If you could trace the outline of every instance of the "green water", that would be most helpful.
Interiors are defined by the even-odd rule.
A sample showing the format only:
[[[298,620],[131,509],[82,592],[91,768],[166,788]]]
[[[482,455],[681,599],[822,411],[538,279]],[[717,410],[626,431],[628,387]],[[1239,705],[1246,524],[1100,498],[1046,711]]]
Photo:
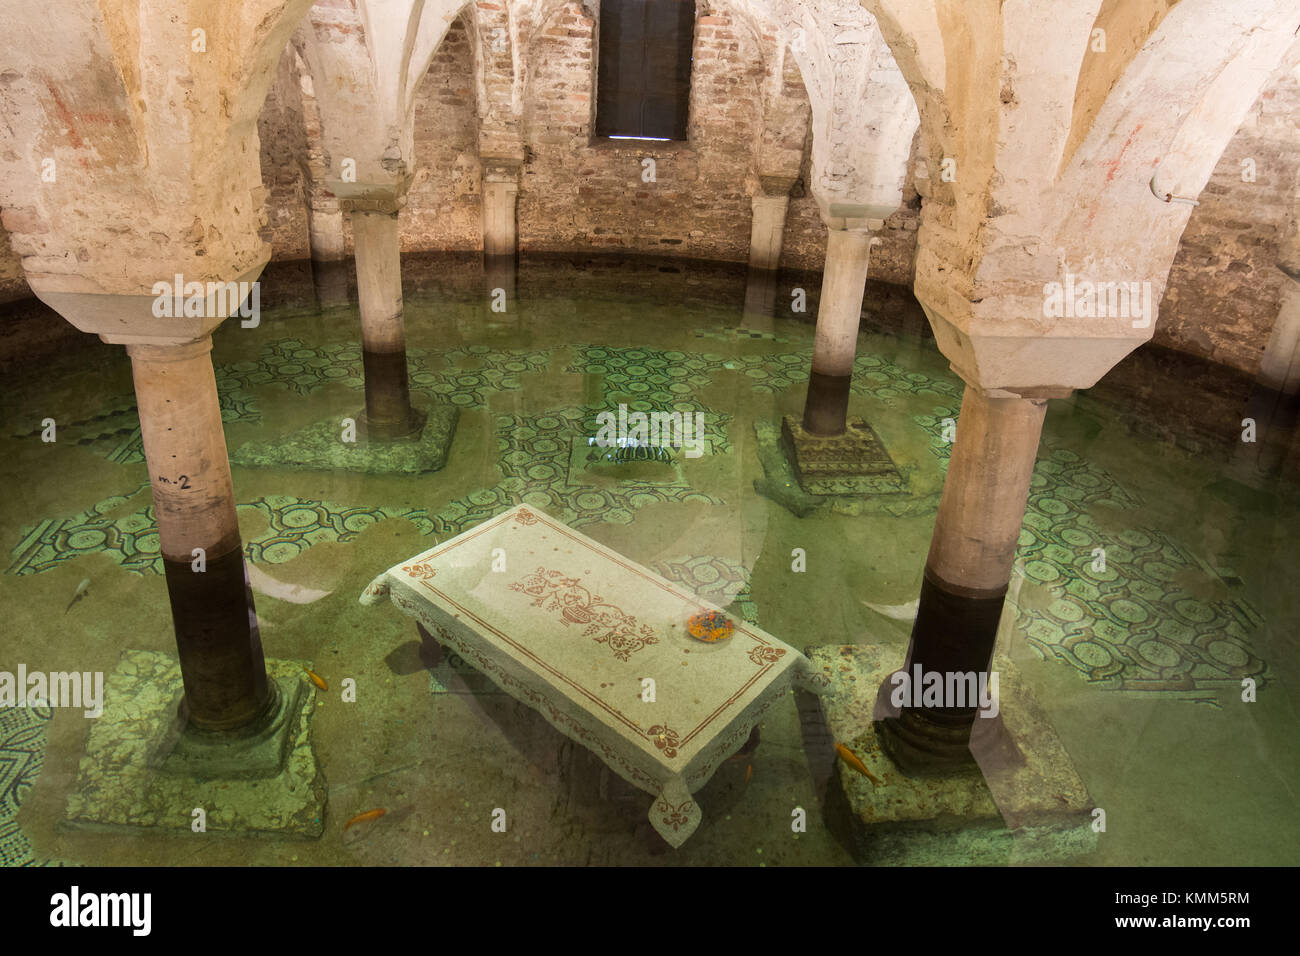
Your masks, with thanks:
[[[245,552],[270,579],[328,594],[306,604],[255,595],[267,656],[307,661],[331,682],[350,675],[366,690],[352,706],[322,694],[313,735],[329,795],[322,839],[196,839],[186,832],[83,833],[58,828],[88,732],[80,711],[0,716],[0,863],[63,861],[92,864],[599,864],[852,865],[855,857],[821,817],[820,769],[811,765],[792,697],[772,708],[752,759],[728,762],[698,796],[705,822],[681,850],[663,850],[644,831],[649,797],[602,773],[599,761],[456,661],[431,659],[411,620],[389,606],[362,608],[356,598],[378,572],[524,501],[795,645],[893,644],[901,662],[911,624],[882,616],[863,604],[902,605],[916,597],[948,456],[944,420],[957,418],[962,386],[926,334],[916,304],[868,297],[849,413],[869,421],[907,485],[907,494],[868,497],[801,516],[757,490],[784,480],[763,470],[761,434],[802,407],[813,337],[810,316],[789,313],[790,288],[804,283],[815,301],[815,277],[782,277],[775,316],[742,315],[743,278],[728,270],[685,265],[526,263],[506,314],[492,312],[473,263],[431,260],[407,263],[405,315],[411,392],[417,405],[454,404],[462,410],[446,468],[417,478],[233,466]],[[1300,835],[1296,641],[1294,446],[1277,425],[1256,445],[1238,440],[1249,389],[1213,393],[1170,357],[1145,364],[1141,352],[1093,391],[1050,404],[1016,566],[1022,581],[1007,647],[1108,822],[1086,864],[1296,864]],[[0,670],[112,670],[123,649],[175,650],[125,350],[90,341],[5,381],[0,528],[9,558],[0,582]],[[364,403],[356,306],[319,306],[300,272],[264,278],[269,305],[256,329],[225,323],[212,351],[229,449],[278,440],[303,426],[357,415]],[[586,461],[594,415],[618,407],[704,413],[707,455],[613,466]],[[344,833],[346,819],[373,806],[390,810],[383,820]],[[512,808],[506,835],[487,826],[493,807]],[[809,808],[807,833],[790,832],[792,806]],[[58,422],[57,442],[39,440],[44,418]],[[1241,702],[1243,677],[1257,682],[1257,702]],[[794,549],[805,550],[807,571],[792,571]],[[64,612],[82,579],[90,593]]]

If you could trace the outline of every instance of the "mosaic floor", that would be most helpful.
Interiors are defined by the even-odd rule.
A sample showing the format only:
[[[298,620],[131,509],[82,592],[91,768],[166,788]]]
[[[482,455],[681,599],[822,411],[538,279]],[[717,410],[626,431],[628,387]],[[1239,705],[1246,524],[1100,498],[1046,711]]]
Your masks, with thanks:
[[[1185,691],[1266,676],[1267,667],[1249,645],[1260,616],[1243,596],[1207,603],[1177,584],[1186,571],[1233,579],[1231,570],[1213,569],[1165,530],[1140,527],[1141,502],[1105,472],[1066,449],[1053,449],[1048,437],[1035,470],[1016,566],[1027,579],[1052,592],[1046,607],[1020,608],[1018,624],[1039,654],[1065,661],[1089,679],[1128,689]],[[369,525],[390,517],[411,520],[425,534],[445,540],[518,503],[529,502],[577,529],[598,522],[631,523],[640,507],[666,503],[728,504],[724,498],[690,486],[678,470],[672,478],[594,484],[582,460],[597,412],[625,401],[630,411],[703,412],[710,454],[730,455],[733,415],[705,406],[691,396],[716,383],[723,372],[739,373],[755,393],[774,393],[806,383],[811,349],[739,356],[652,349],[575,346],[566,372],[600,376],[605,399],[601,405],[555,408],[542,415],[499,415],[495,421],[501,482],[469,494],[438,510],[352,505],[276,494],[239,504],[266,517],[266,532],[244,543],[254,563],[284,564],[318,542],[348,542]],[[65,519],[47,518],[25,529],[12,548],[8,574],[38,574],[88,553],[104,553],[132,572],[162,573],[162,561],[145,481],[123,495],[106,498]],[[259,361],[217,366],[226,422],[261,420],[251,388],[264,385],[306,396],[329,383],[363,388],[359,349],[348,345],[307,346],[294,338],[267,343]],[[520,375],[545,369],[554,350],[497,349],[480,345],[411,354],[411,387],[433,399],[468,407],[484,407],[492,393],[521,389]],[[853,393],[892,407],[906,400],[944,399],[911,419],[925,433],[940,470],[945,471],[950,447],[943,428],[960,414],[960,390],[957,381],[908,370],[879,356],[863,355],[856,361]],[[116,464],[143,460],[131,396],[122,396],[108,413],[65,426],[65,434]],[[1135,526],[1116,534],[1101,530],[1087,512],[1097,504],[1134,512]],[[1093,548],[1105,548],[1108,569],[1093,572]],[[938,502],[930,496],[921,511],[932,511]],[[120,514],[129,499],[140,507]],[[458,370],[468,360],[478,367]]]
[[[909,488],[803,519],[754,492],[782,416],[800,408],[811,358],[812,328],[779,320],[773,333],[738,328],[733,317],[702,327],[698,316],[642,316],[642,345],[621,344],[631,337],[616,315],[584,326],[584,342],[565,341],[569,312],[551,326],[539,319],[520,349],[466,340],[464,318],[446,323],[460,334],[412,327],[408,377],[418,402],[458,406],[463,416],[447,469],[423,481],[455,481],[432,503],[411,483],[235,470],[236,489],[254,489],[238,502],[247,557],[257,565],[291,567],[329,544],[332,561],[369,578],[375,570],[346,564],[365,533],[386,521],[406,522],[418,538],[411,551],[445,540],[521,502],[536,506],[575,528],[609,534],[625,544],[647,535],[665,543],[645,564],[751,621],[781,619],[790,593],[763,561],[763,528],[812,529],[842,547],[891,554],[906,544],[919,568],[948,461],[951,429],[960,412],[962,386],[932,348],[863,335],[852,383],[854,411],[871,422]],[[1261,641],[1265,623],[1250,567],[1239,567],[1228,548],[1207,548],[1205,534],[1123,472],[1124,454],[1100,455],[1060,412],[1049,414],[1020,538],[1015,571],[1023,578],[1015,608],[1016,631],[1033,653],[1087,687],[1177,701],[1234,688],[1247,676],[1266,688],[1277,676]],[[53,504],[4,527],[10,580],[67,571],[93,559],[134,575],[160,575],[162,564],[129,376],[124,392],[99,396],[95,413],[60,417],[59,440],[102,460],[93,495],[72,481]],[[346,401],[361,406],[361,353],[346,328],[261,339],[218,339],[213,361],[227,434],[274,436],[286,408]],[[621,404],[631,411],[701,414],[705,455],[693,462],[672,448],[666,461],[613,466],[590,446],[598,415]],[[0,711],[0,865],[38,862],[16,821],[17,808],[43,767],[46,717],[38,710]],[[872,591],[884,581],[911,580],[885,563],[865,582],[832,583],[824,601],[845,606],[844,622],[861,621],[861,598],[900,604],[915,596]],[[493,694],[472,670],[452,656],[426,663],[430,696]],[[8,429],[11,445],[25,455],[40,440],[28,417]],[[465,446],[482,455],[481,471],[457,470]],[[900,537],[898,543],[857,542],[853,534]]]
[[[30,842],[18,826],[17,814],[24,797],[39,775],[44,763],[46,744],[46,725],[52,716],[52,709],[45,708],[0,708],[0,866],[32,865],[36,862]]]

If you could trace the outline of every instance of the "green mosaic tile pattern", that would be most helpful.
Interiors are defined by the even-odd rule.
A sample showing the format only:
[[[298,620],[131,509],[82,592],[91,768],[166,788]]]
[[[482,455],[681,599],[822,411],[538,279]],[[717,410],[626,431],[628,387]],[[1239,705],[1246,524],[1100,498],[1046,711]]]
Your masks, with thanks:
[[[1208,583],[1216,575],[1167,533],[1133,526],[1117,533],[1105,531],[1086,513],[1089,507],[1100,504],[1131,511],[1141,505],[1107,474],[1068,450],[1056,449],[1036,463],[1016,564],[1027,579],[1049,589],[1055,600],[1044,609],[1019,609],[1017,623],[1041,657],[1066,661],[1089,679],[1132,689],[1200,689],[1218,684],[1238,684],[1243,676],[1267,681],[1267,666],[1251,650],[1250,635],[1262,621],[1245,599],[1206,601],[1195,597],[1177,582],[1202,574]],[[1105,571],[1094,570],[1094,548],[1105,549]]]
[[[735,371],[749,379],[754,392],[773,393],[807,381],[812,357],[812,348],[766,355],[725,356],[712,353],[689,353],[680,351],[579,346],[575,348],[578,358],[566,371],[603,375],[607,392],[640,395],[654,401],[667,401],[671,395],[683,399],[696,389],[714,384],[722,372]],[[924,373],[908,370],[880,356],[864,354],[855,359],[852,392],[891,404],[904,397],[935,397],[959,400],[963,387],[959,380],[936,379]]]
[[[811,350],[763,356],[724,356],[712,353],[693,353],[671,350],[577,346],[574,350],[578,358],[565,371],[602,375],[606,394],[634,396],[667,408],[675,407],[673,403],[690,401],[689,396],[697,390],[713,384],[724,371],[737,371],[749,378],[754,390],[773,392],[807,379]]]
[[[406,518],[414,521],[426,535],[431,527],[424,509],[397,509],[382,507],[353,507],[322,501],[302,499],[287,495],[273,495],[239,506],[239,510],[254,510],[263,515],[268,524],[267,530],[245,543],[245,554],[255,563],[279,564],[292,560],[314,544],[329,542],[347,543],[371,525],[389,518]],[[156,570],[162,571],[160,561]]]
[[[15,574],[41,573],[77,556],[95,553],[107,554],[126,570],[141,573],[162,573],[163,565],[152,504],[111,521],[103,516],[121,506],[130,496],[113,496],[69,519],[44,521],[29,529],[14,552],[7,572]],[[409,518],[427,534],[433,530],[425,510],[376,507],[354,507],[278,494],[238,505],[239,511],[255,510],[267,519],[267,531],[245,542],[245,552],[255,563],[279,564],[290,560],[315,543],[348,541],[370,524],[391,517]],[[147,483],[141,483],[136,493],[147,489]]]
[[[237,507],[259,511],[267,521],[267,531],[245,542],[245,551],[255,563],[280,563],[290,560],[312,545],[328,541],[346,543],[372,523],[391,517],[410,519],[424,535],[435,534],[443,538],[455,535],[521,502],[532,503],[575,528],[603,521],[630,523],[636,510],[652,503],[697,501],[718,506],[725,502],[685,484],[622,483],[608,488],[576,480],[569,461],[574,440],[590,433],[585,423],[595,418],[592,408],[572,407],[539,416],[498,416],[496,432],[503,480],[491,488],[481,489],[454,501],[435,514],[423,509],[393,509],[380,506],[356,507],[286,495],[267,496]],[[114,496],[68,519],[47,519],[26,530],[12,554],[9,574],[41,573],[81,554],[106,553],[128,571],[162,573],[162,562],[152,504],[111,521],[105,515],[121,507],[128,496]],[[143,482],[135,493],[148,488]]]
[[[114,463],[130,464],[145,462],[140,424],[134,394],[127,393],[108,403],[107,408],[98,415],[65,423],[56,422],[56,441],[85,447]],[[217,383],[219,400],[223,422],[258,422],[262,417],[251,397],[244,392],[237,383],[222,377],[218,372]],[[13,436],[39,440],[43,430],[40,425],[31,431]]]
[[[138,572],[161,571],[161,553],[152,504],[112,521],[106,516],[121,507],[133,496],[148,488],[148,482],[143,482],[127,495],[110,496],[88,509],[64,519],[46,519],[24,530],[17,545],[12,550],[8,573],[27,574],[44,572],[76,556],[99,553],[106,554],[125,569]]]
[[[285,339],[266,343],[256,361],[242,361],[220,366],[217,376],[240,387],[271,386],[284,389],[299,395],[306,395],[329,384],[342,384],[356,388],[364,387],[361,346],[357,344],[309,345],[295,339]]]
[[[530,503],[574,528],[606,521],[623,524],[632,522],[636,510],[651,503],[696,501],[720,506],[724,501],[686,486],[630,483],[608,488],[574,481],[575,474],[569,463],[574,440],[596,433],[589,423],[594,420],[595,410],[587,407],[558,408],[540,416],[498,416],[496,432],[503,480],[494,487],[477,491],[456,501],[430,517],[434,533],[443,536],[455,535],[519,503]]]
[[[48,707],[0,708],[0,866],[19,866],[35,864],[32,846],[19,827],[17,819],[18,810],[26,794],[35,783],[43,766],[46,748],[47,726],[54,712]]]
[[[743,564],[723,557],[700,555],[655,562],[650,565],[653,571],[670,581],[681,584],[702,598],[724,609],[733,607],[749,623],[758,625],[758,608],[752,597],[749,584],[750,572]]]
[[[523,388],[519,375],[544,371],[550,364],[552,350],[499,349],[481,345],[469,345],[437,353],[449,367],[438,371],[430,370],[422,352],[413,363],[409,377],[412,390],[438,397],[447,403],[463,407],[481,407],[486,405],[489,392],[514,391]],[[478,367],[461,368],[464,364]]]
[[[930,412],[912,416],[912,420],[929,436],[929,449],[939,460],[941,470],[945,475],[951,453],[951,443],[943,435],[945,420],[949,418],[955,426],[960,410],[960,402],[950,405],[935,405]]]
[[[434,353],[419,349],[407,349],[408,377],[411,389],[461,407],[482,407],[490,392],[522,389],[518,375],[546,369],[551,350],[498,349],[480,345],[471,345]],[[256,361],[245,361],[222,366],[218,377],[240,386],[276,386],[300,395],[307,395],[328,385],[338,384],[357,389],[365,388],[361,346],[357,344],[309,345],[294,338],[267,343]],[[439,358],[448,367],[433,369],[434,357]]]
[[[945,379],[935,378],[922,372],[908,370],[882,357],[868,354],[859,354],[855,360],[851,390],[853,394],[874,398],[888,405],[894,405],[900,398],[944,398],[959,404],[964,387],[962,382],[954,377]],[[811,352],[807,360],[811,363]]]
[[[1035,467],[1017,565],[1051,600],[1018,610],[1018,623],[1039,655],[1068,663],[1089,679],[1125,688],[1195,688],[1267,675],[1267,667],[1252,651],[1249,638],[1262,622],[1245,599],[1202,600],[1176,583],[1200,571],[1211,584],[1216,574],[1171,536],[1140,524],[1116,534],[1103,531],[1088,513],[1095,505],[1136,513],[1141,504],[1108,474],[1065,449],[1045,449]],[[498,415],[496,429],[502,481],[457,499],[438,511],[363,507],[276,495],[239,505],[262,513],[268,530],[245,544],[252,561],[272,564],[290,560],[317,542],[347,542],[368,525],[392,516],[412,520],[424,535],[453,536],[521,502],[534,504],[576,528],[600,522],[630,523],[638,509],[652,503],[698,501],[718,506],[726,502],[690,486],[679,460],[668,480],[599,481],[589,468],[574,466],[575,448],[596,432],[595,415],[610,406],[557,408],[541,415]],[[633,411],[703,411],[710,454],[728,454],[730,417],[706,408],[690,396],[729,371],[746,376],[755,392],[773,392],[806,381],[811,350],[734,357],[667,350],[578,346],[568,371],[601,375],[607,402],[625,401]],[[107,553],[128,571],[161,572],[157,534],[151,505],[109,521],[129,496],[113,496],[70,518],[44,520],[25,530],[11,555],[10,574],[40,573],[80,554]],[[246,388],[270,383],[303,395],[332,382],[362,388],[360,349],[349,345],[312,347],[290,338],[266,345],[258,361],[223,366],[217,375],[225,420],[257,420]],[[412,386],[463,407],[486,405],[491,392],[522,388],[519,376],[547,368],[552,350],[496,349],[475,344],[437,353],[444,368],[434,369],[428,353],[411,352]],[[888,404],[932,398],[936,403],[911,418],[927,435],[940,470],[945,472],[952,445],[943,438],[944,418],[958,418],[962,383],[912,372],[876,355],[858,356],[852,391]],[[134,403],[126,398],[92,419],[61,426],[60,440],[70,437],[116,461],[141,461]],[[713,581],[736,585],[742,571],[700,556],[666,564],[660,572],[706,595]],[[1092,547],[1106,548],[1108,571],[1092,573]],[[907,502],[908,514],[932,510],[935,501]],[[877,502],[867,501],[850,510],[875,512]]]

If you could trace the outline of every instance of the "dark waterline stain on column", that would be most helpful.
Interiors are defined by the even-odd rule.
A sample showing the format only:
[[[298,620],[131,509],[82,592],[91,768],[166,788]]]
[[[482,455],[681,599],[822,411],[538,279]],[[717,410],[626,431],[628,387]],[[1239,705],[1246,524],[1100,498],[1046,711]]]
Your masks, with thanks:
[[[265,664],[251,591],[246,582],[243,553],[237,549],[216,558],[208,557],[205,571],[195,572],[189,562],[163,559],[185,691],[184,711],[195,728],[211,731],[229,730],[244,726],[259,716],[266,706],[268,691]]]
[[[363,351],[366,403],[367,435],[378,438],[390,438],[408,434],[415,429],[410,401],[406,352],[377,352]]]
[[[810,375],[803,421],[804,428],[810,433],[818,435],[839,435],[845,432],[851,383],[851,376],[832,376],[812,371]]]

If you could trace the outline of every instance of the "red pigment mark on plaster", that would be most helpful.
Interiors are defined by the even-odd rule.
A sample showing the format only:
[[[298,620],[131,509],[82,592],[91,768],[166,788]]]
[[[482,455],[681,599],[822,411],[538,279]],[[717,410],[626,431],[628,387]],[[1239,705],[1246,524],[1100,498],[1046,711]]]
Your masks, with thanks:
[[[1112,181],[1117,173],[1119,165],[1124,154],[1142,128],[1144,124],[1138,124],[1128,137],[1115,159],[1103,162],[1101,165],[1109,169],[1106,178],[1107,183]]]
[[[55,87],[47,80],[45,85],[54,103],[59,117],[66,127],[69,140],[72,146],[79,149],[83,148],[84,144],[76,129],[75,118],[72,112],[63,101]]]

